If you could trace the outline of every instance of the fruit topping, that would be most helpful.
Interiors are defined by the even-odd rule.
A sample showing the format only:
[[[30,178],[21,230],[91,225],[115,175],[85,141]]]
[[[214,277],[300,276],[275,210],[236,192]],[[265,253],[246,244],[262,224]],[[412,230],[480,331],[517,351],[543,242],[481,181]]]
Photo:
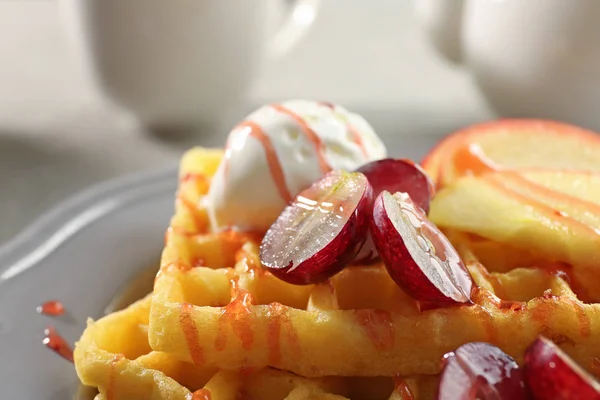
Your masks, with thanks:
[[[393,193],[398,192],[403,192],[408,193],[415,203],[427,213],[429,209],[430,200],[434,192],[433,183],[425,172],[421,167],[410,160],[402,159],[394,159],[389,158],[370,162],[357,170],[365,175],[373,188],[373,196],[377,197],[381,191],[386,190]],[[372,239],[369,235],[354,262],[356,264],[367,264],[377,260],[379,256]]]
[[[525,356],[525,377],[531,391],[536,399],[555,400],[596,400],[600,399],[600,384],[590,375],[582,369],[565,353],[550,340],[540,337],[527,349]]]
[[[371,233],[377,249],[381,256],[392,279],[411,296],[415,299],[432,305],[441,306],[470,302],[470,295],[474,284],[470,275],[453,246],[434,224],[428,220],[423,210],[413,202],[408,194],[399,192],[393,195],[387,191],[383,191],[375,200],[371,224]]]
[[[351,171],[368,162],[386,157],[386,148],[369,123],[363,118],[339,105],[305,100],[292,100],[281,103],[265,105],[249,115],[232,130],[227,139],[225,155],[211,182],[206,204],[212,229],[216,231],[225,230],[232,227],[238,230],[264,233],[272,224],[290,200],[330,170],[342,170]]]
[[[487,343],[473,342],[461,346],[454,352],[447,353],[443,360],[444,367],[440,380],[437,397],[438,400],[500,400],[504,399],[519,400],[529,399],[524,380],[523,372],[512,358],[496,347]]]
[[[423,209],[427,213],[429,209],[429,203],[434,191],[432,182],[425,171],[417,164],[410,160],[404,159],[394,159],[388,158],[371,162],[362,166],[357,170],[366,176],[372,186],[374,197],[378,196],[381,191],[386,190],[392,193],[399,192],[405,192],[409,194],[414,203]]]
[[[521,170],[518,175],[511,171],[500,171],[479,176],[465,177],[438,191],[431,203],[429,218],[442,229],[470,233],[497,243],[501,243],[539,255],[547,260],[553,260],[571,265],[574,289],[584,299],[600,303],[600,277],[597,259],[600,246],[600,214],[592,198],[598,199],[600,191],[600,179],[595,179],[593,174],[582,172],[530,172],[533,170]]]
[[[600,136],[593,132],[568,124],[550,121],[527,119],[514,119],[487,122],[462,129],[445,138],[424,158],[422,165],[435,182],[437,187],[449,185],[461,176],[474,175],[493,170],[518,170],[524,168],[544,168],[570,170],[600,171],[600,163],[597,155],[600,150]]]
[[[323,281],[340,271],[346,265],[353,260],[366,238],[368,232],[370,211],[372,207],[372,188],[364,174],[358,172],[332,171],[303,191],[288,205],[267,232],[263,239],[260,250],[260,256],[263,266],[280,279],[295,284],[311,284]]]

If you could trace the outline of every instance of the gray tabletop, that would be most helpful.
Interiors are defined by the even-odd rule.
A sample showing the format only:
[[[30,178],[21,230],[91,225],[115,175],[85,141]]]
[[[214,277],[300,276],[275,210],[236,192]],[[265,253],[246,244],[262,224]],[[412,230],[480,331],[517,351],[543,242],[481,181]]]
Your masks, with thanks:
[[[409,1],[377,0],[326,0],[309,36],[285,59],[263,66],[253,88],[237,109],[230,111],[221,128],[185,137],[161,139],[146,133],[122,110],[110,105],[93,85],[86,72],[71,53],[57,10],[57,2],[50,0],[0,0],[0,154],[0,243],[10,238],[46,210],[70,195],[94,183],[131,172],[175,163],[184,150],[193,145],[219,146],[223,143],[228,128],[249,111],[262,103],[293,97],[328,99],[363,114],[374,126],[388,146],[391,154],[419,157],[441,136],[463,125],[492,117],[464,72],[440,61],[421,37]],[[336,42],[334,53],[328,43]]]

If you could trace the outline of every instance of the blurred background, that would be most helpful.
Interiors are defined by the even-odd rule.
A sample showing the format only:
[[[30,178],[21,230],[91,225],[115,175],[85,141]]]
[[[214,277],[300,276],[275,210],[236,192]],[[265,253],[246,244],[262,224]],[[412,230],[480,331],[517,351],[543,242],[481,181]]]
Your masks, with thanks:
[[[229,129],[246,114],[262,104],[292,98],[304,98],[336,102],[366,117],[388,146],[389,154],[419,157],[440,137],[465,125],[496,117],[480,92],[482,80],[469,77],[465,69],[443,59],[432,43],[444,52],[449,46],[429,37],[427,23],[439,23],[439,18],[450,23],[460,10],[420,10],[425,14],[417,18],[414,2],[401,0],[322,0],[316,12],[304,9],[294,11],[301,22],[308,26],[290,50],[276,56],[253,57],[254,48],[241,48],[238,38],[247,37],[252,30],[242,31],[241,21],[227,21],[242,12],[254,15],[254,10],[222,10],[215,13],[203,32],[190,31],[181,23],[182,35],[212,35],[222,49],[228,49],[232,70],[223,73],[246,78],[240,97],[219,109],[223,112],[214,120],[191,129],[140,123],[131,110],[119,104],[119,90],[136,90],[148,98],[159,97],[144,79],[155,82],[151,67],[145,77],[140,65],[159,65],[170,57],[174,63],[164,66],[177,76],[176,66],[188,65],[184,55],[195,52],[200,71],[183,71],[178,85],[193,86],[196,72],[213,78],[218,65],[205,65],[206,53],[219,51],[201,39],[196,50],[194,39],[174,53],[153,55],[155,60],[138,55],[118,37],[137,23],[138,9],[124,14],[116,2],[106,0],[105,7],[96,1],[60,0],[0,0],[0,242],[6,241],[45,211],[76,192],[98,182],[137,171],[175,165],[182,152],[193,145],[222,146]],[[140,47],[171,46],[160,42],[169,28],[141,27],[150,30],[149,37]],[[116,58],[133,57],[126,75]],[[290,5],[284,5],[276,22],[264,20],[267,27],[281,25],[281,17]],[[121,80],[138,80],[139,87],[123,89]],[[212,95],[205,89],[198,89],[199,96]],[[165,13],[150,8],[148,12]],[[264,0],[279,4],[281,0]],[[216,83],[214,93],[221,92]],[[263,24],[259,18],[252,24]],[[245,77],[245,68],[252,72]]]

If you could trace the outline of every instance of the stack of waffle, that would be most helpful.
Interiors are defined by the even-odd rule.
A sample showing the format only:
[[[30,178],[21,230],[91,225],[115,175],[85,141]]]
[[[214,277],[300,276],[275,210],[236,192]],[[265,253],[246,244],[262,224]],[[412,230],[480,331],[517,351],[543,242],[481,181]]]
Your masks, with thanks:
[[[382,264],[347,267],[324,284],[297,286],[279,280],[261,268],[259,257],[260,236],[231,231],[211,234],[203,199],[222,156],[221,150],[193,149],[182,160],[176,210],[166,236],[166,244],[152,294],[123,310],[89,324],[75,349],[75,364],[82,383],[99,389],[98,399],[215,399],[430,399],[435,396],[442,355],[467,342],[484,341],[498,346],[521,364],[525,348],[541,334],[556,342],[583,367],[600,377],[600,306],[581,302],[570,287],[568,277],[557,270],[535,267],[537,261],[515,248],[459,232],[446,231],[470,271],[478,287],[473,297],[474,305],[420,311],[418,305],[393,282]]]

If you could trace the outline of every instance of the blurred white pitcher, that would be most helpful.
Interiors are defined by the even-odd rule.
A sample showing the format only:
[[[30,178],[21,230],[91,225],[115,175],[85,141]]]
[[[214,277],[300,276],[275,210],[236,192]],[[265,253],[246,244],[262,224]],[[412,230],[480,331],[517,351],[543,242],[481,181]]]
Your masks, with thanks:
[[[289,50],[309,28],[317,11],[319,0],[298,0],[294,2],[283,0],[60,0],[61,12],[77,49],[101,89],[114,101],[130,111],[146,126],[159,129],[181,128],[214,123],[220,110],[238,100],[253,80],[257,66],[263,57],[279,57]],[[282,9],[287,12],[283,25],[272,35],[267,34],[268,28],[274,26],[273,20],[282,15]]]
[[[600,22],[600,0],[416,0],[417,12],[420,21],[434,47],[449,60],[462,64],[472,75],[479,88],[491,106],[502,116],[519,116],[552,118],[580,124],[600,131]]]

